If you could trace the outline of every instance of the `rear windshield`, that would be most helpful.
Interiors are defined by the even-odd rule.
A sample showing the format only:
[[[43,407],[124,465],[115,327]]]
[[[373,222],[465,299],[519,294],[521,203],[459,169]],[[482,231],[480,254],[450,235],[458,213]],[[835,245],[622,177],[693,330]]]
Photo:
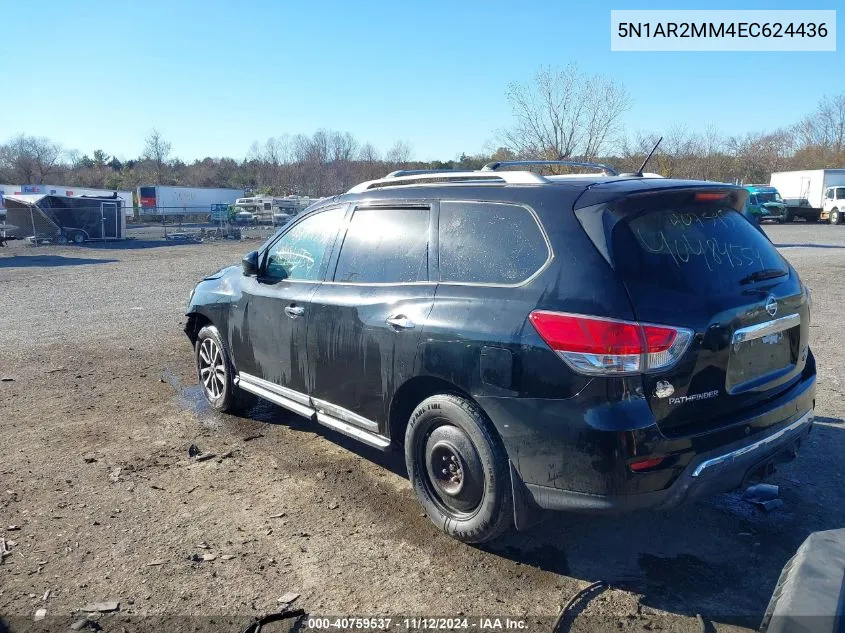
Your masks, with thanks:
[[[696,208],[685,210],[655,210],[636,215],[620,222],[614,227],[612,245],[615,266],[623,278],[656,285],[686,294],[707,295],[735,292],[738,287],[773,279],[788,274],[788,266],[768,239],[739,213],[732,209]]]

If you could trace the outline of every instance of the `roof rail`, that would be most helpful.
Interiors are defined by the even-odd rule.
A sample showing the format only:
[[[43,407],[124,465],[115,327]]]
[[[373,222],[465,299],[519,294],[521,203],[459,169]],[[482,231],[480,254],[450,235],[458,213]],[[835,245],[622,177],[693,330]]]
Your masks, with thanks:
[[[618,171],[611,166],[604,164],[589,162],[582,162],[562,160],[526,160],[522,161],[502,161],[485,164],[481,171],[497,171],[500,167],[520,166],[543,165],[555,165],[592,168],[601,170],[606,174],[612,176],[618,176]]]
[[[363,182],[350,189],[348,193],[360,193],[379,188],[398,186],[409,186],[429,184],[468,183],[518,184],[546,184],[550,182],[541,175],[527,171],[506,171],[494,173],[479,171],[429,170],[410,170],[414,173],[406,174],[401,172],[393,172],[384,178]]]
[[[456,171],[452,169],[418,169],[416,170],[397,170],[388,174],[383,178],[390,178],[413,175],[422,174],[447,173],[453,173]]]

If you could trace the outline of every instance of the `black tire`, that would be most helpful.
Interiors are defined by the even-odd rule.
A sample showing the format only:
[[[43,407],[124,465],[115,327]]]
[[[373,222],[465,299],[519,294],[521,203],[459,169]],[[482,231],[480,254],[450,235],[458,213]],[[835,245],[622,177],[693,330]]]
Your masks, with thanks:
[[[62,233],[57,236],[56,240],[57,244],[62,245],[67,245],[68,241],[68,240],[67,236],[63,233]]]
[[[790,223],[793,221],[794,217],[792,213],[788,209],[784,211],[784,213],[782,217],[782,222],[785,223]]]
[[[243,411],[252,403],[252,399],[235,385],[233,379],[235,375],[230,353],[217,328],[212,325],[206,325],[198,333],[195,345],[195,361],[198,383],[209,405],[215,410],[226,413],[234,413]]]
[[[830,211],[829,220],[830,224],[835,225],[840,223],[841,219],[839,209],[835,208]]]
[[[72,233],[70,238],[75,245],[79,245],[83,244],[85,240],[85,235],[81,232],[77,231]]]
[[[490,541],[510,530],[513,525],[513,504],[508,457],[489,419],[477,405],[459,396],[442,394],[427,398],[413,411],[405,435],[405,457],[410,480],[421,504],[430,520],[448,535],[467,543],[481,543]]]

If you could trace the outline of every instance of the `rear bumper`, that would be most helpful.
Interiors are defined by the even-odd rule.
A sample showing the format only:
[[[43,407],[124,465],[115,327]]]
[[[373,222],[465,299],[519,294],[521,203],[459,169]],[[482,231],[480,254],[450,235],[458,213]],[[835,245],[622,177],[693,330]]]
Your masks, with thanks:
[[[794,457],[799,446],[812,429],[814,415],[812,408],[798,416],[790,419],[779,425],[767,435],[732,444],[695,456],[669,488],[645,493],[626,495],[599,495],[570,491],[534,484],[525,484],[539,508],[601,514],[621,513],[645,509],[664,509],[677,506],[686,501],[739,488],[752,475],[768,464],[786,461]]]

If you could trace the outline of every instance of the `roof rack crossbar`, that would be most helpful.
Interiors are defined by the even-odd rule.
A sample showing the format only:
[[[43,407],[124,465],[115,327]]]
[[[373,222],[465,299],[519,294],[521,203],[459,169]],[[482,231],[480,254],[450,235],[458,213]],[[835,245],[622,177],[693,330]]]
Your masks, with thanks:
[[[348,193],[361,193],[373,189],[396,186],[407,186],[456,182],[470,183],[475,182],[501,184],[545,184],[550,182],[541,175],[527,171],[506,171],[494,173],[480,171],[428,170],[410,170],[417,173],[406,174],[394,172],[385,178],[364,182],[350,189]]]
[[[606,174],[612,176],[617,176],[618,172],[614,167],[605,164],[590,162],[583,162],[563,160],[526,160],[522,161],[503,161],[488,163],[482,169],[482,171],[496,171],[503,167],[541,165],[555,165],[591,168],[601,170]]]

